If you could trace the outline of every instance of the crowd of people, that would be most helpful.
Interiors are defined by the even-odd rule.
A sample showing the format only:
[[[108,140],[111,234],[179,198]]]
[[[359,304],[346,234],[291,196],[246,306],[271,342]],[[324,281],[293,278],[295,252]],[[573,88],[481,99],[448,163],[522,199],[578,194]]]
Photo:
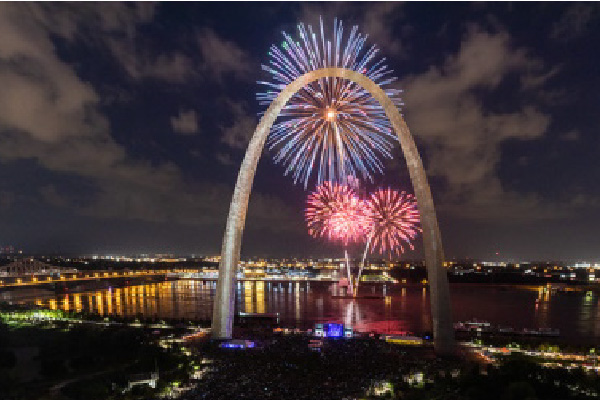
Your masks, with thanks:
[[[208,346],[201,351],[214,360],[212,365],[204,374],[196,389],[185,396],[189,399],[349,399],[364,398],[371,388],[379,382],[388,381],[397,386],[406,384],[403,378],[412,371],[422,371],[441,362],[434,357],[430,349],[406,349],[373,339],[327,339],[320,349],[309,346],[310,339],[302,336],[282,336],[261,344],[251,350],[232,349],[224,350]]]

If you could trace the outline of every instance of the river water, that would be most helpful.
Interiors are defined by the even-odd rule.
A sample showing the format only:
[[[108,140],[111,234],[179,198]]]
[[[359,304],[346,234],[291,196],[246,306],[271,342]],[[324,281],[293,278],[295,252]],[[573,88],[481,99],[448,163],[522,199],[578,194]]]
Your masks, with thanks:
[[[331,296],[344,294],[344,289],[333,283],[317,282],[278,283],[269,281],[247,281],[238,283],[236,304],[239,311],[254,313],[280,313],[281,326],[308,328],[319,322],[341,322],[362,331],[397,332],[401,331],[419,333],[431,331],[428,289],[418,285],[409,286],[370,284],[361,285],[361,294],[386,295],[380,299],[362,299],[336,298]],[[551,294],[542,287],[502,286],[471,284],[451,284],[451,300],[454,321],[466,321],[474,318],[517,329],[530,328],[558,328],[563,338],[574,343],[600,343],[600,298],[596,294],[581,292]],[[88,311],[102,315],[110,315],[155,317],[161,319],[210,320],[216,283],[211,281],[179,280],[64,295],[35,292],[30,293],[28,301],[53,309]]]

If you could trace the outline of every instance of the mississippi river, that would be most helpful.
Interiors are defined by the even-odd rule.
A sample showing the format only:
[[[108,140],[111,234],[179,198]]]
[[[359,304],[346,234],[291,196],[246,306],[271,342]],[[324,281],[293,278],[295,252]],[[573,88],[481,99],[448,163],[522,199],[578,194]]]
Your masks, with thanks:
[[[362,285],[360,293],[368,295],[384,295],[381,299],[352,299],[331,297],[343,294],[343,289],[334,283],[316,282],[277,283],[268,281],[249,281],[237,283],[237,311],[252,313],[279,313],[281,325],[287,327],[311,328],[316,322],[341,322],[361,331],[395,332],[402,331],[420,333],[431,331],[428,289],[418,285],[409,286],[373,284]],[[542,287],[504,286],[469,284],[451,284],[451,295],[453,318],[456,322],[477,319],[517,329],[555,328],[560,330],[561,337],[571,342],[596,344],[600,342],[600,304],[598,295],[590,292],[550,293]],[[30,301],[49,308],[76,311],[86,311],[102,315],[137,316],[171,319],[208,321],[211,317],[215,283],[210,281],[179,280],[64,295],[44,294],[28,296]]]

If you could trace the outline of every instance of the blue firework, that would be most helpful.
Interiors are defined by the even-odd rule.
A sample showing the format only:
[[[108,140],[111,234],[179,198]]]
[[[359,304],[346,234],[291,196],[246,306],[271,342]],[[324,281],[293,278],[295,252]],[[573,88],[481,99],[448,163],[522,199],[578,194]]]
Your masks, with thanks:
[[[295,183],[302,182],[306,188],[314,170],[317,174],[317,182],[332,181],[344,183],[348,176],[359,177],[373,181],[373,174],[383,170],[382,156],[391,158],[391,150],[397,139],[381,105],[364,89],[352,81],[340,78],[323,78],[309,84],[296,93],[288,102],[271,130],[266,146],[274,153],[274,161],[286,166],[285,175],[292,174]],[[298,40],[283,32],[284,39],[280,47],[273,45],[269,50],[269,64],[261,66],[269,75],[271,80],[257,82],[267,89],[257,94],[260,104],[268,106],[286,86],[305,73],[326,67],[341,67],[362,73],[379,85],[399,108],[402,104],[400,97],[401,91],[389,86],[397,79],[385,63],[386,58],[378,58],[379,49],[374,45],[365,47],[367,36],[359,33],[355,25],[345,39],[342,22],[335,19],[332,40],[326,38],[322,19],[320,23],[320,31],[316,33],[311,25],[298,24]]]

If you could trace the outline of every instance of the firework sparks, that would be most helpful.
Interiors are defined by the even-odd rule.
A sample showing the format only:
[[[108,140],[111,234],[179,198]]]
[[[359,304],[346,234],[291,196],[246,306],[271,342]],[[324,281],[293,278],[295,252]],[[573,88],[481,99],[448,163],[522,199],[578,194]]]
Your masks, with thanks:
[[[407,245],[411,250],[415,250],[412,242],[421,230],[419,226],[420,218],[416,201],[413,196],[404,192],[399,192],[389,188],[387,189],[380,189],[373,193],[366,202],[367,214],[370,221],[370,243],[371,251],[379,249],[380,254],[389,253],[403,254]]]
[[[346,247],[350,243],[357,243],[364,240],[367,227],[369,222],[366,217],[364,206],[364,202],[359,199],[358,197],[354,196],[341,203],[331,217],[330,222],[330,228],[332,232],[333,238],[342,241]]]
[[[359,242],[364,240],[368,222],[365,211],[364,202],[360,200],[353,189],[349,185],[338,184],[327,181],[317,187],[317,189],[308,196],[305,215],[310,235],[314,237],[323,237],[333,241],[340,241],[346,246],[350,243]]]
[[[286,165],[285,175],[292,174],[295,183],[303,181],[305,188],[315,166],[318,166],[317,180],[319,184],[328,180],[344,183],[348,175],[371,180],[373,172],[382,172],[381,155],[391,158],[391,149],[397,139],[381,105],[364,89],[351,81],[339,78],[322,78],[307,85],[292,97],[280,114],[280,119],[272,128],[266,147],[275,151],[274,161]],[[267,91],[256,94],[260,104],[267,106],[274,100],[283,88],[305,73],[326,67],[340,67],[360,72],[379,85],[399,108],[402,104],[399,96],[401,91],[388,86],[397,79],[385,64],[385,58],[378,58],[377,46],[365,47],[367,36],[359,33],[357,25],[353,27],[345,40],[342,23],[335,19],[332,40],[326,38],[322,19],[320,23],[320,32],[315,33],[311,25],[298,24],[299,41],[284,32],[284,40],[281,47],[271,46],[269,64],[261,66],[271,76],[271,81],[257,82],[267,87]]]

